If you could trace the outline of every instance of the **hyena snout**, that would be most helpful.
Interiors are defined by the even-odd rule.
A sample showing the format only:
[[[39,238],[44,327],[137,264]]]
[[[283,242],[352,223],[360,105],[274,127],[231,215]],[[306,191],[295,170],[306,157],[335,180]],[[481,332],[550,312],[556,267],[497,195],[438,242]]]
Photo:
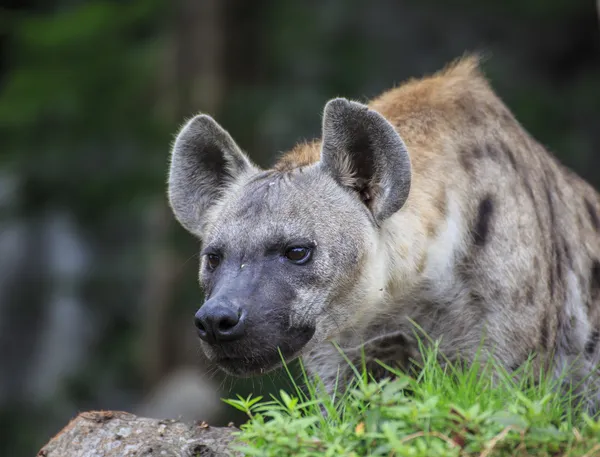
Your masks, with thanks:
[[[283,360],[290,361],[299,355],[315,335],[315,326],[305,322],[292,322],[292,315],[287,302],[279,302],[283,295],[278,295],[270,288],[258,288],[242,298],[234,286],[229,286],[226,291],[221,291],[207,300],[195,314],[195,323],[202,348],[209,361],[231,375],[245,377],[263,373],[279,367]],[[253,288],[246,283],[246,289]]]
[[[230,301],[225,298],[214,298],[207,301],[198,311],[195,315],[195,323],[199,337],[211,345],[239,340],[245,336],[246,325],[246,312],[241,308],[233,305]]]

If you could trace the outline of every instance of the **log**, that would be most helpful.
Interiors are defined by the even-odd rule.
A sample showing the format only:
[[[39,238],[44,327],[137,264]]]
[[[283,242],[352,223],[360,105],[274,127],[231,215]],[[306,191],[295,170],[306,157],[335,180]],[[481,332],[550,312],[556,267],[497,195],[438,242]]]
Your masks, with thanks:
[[[37,457],[190,457],[233,457],[241,455],[228,448],[234,438],[233,433],[239,430],[232,426],[224,427],[213,427],[203,422],[183,422],[176,420],[163,420],[140,417],[122,411],[91,411],[81,413],[45,445],[38,453]]]

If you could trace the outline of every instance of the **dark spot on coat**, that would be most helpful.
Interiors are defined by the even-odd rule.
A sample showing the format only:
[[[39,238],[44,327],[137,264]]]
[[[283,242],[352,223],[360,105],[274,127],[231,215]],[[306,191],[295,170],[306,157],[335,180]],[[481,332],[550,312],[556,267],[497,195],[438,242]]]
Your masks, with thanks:
[[[600,332],[597,328],[591,332],[591,333],[586,343],[585,347],[585,351],[587,355],[592,356],[596,351],[597,346],[599,341],[600,341]]]
[[[549,338],[548,331],[548,315],[549,314],[545,313],[544,314],[541,325],[540,332],[540,347],[543,349],[548,349]]]
[[[549,277],[548,279],[549,285],[550,296],[552,300],[554,298],[555,282],[555,278],[554,276],[555,270],[553,267],[553,265],[549,265],[548,271]]]
[[[520,290],[516,289],[518,290],[514,290],[512,294],[512,303],[515,307],[520,305],[521,303],[521,294]]]
[[[495,161],[499,161],[500,152],[499,151],[498,147],[494,144],[488,144],[486,148],[487,153],[489,157],[493,159]]]
[[[511,365],[509,369],[509,372],[514,372],[518,370],[521,366],[523,364],[519,363],[514,363],[516,364]]]
[[[507,145],[500,141],[498,144],[489,143],[486,148],[487,153],[490,158],[496,162],[500,163],[504,160],[505,156],[510,163],[514,171],[517,171],[517,164],[515,156],[513,152]]]
[[[550,219],[550,231],[552,232],[555,230],[556,226],[555,210],[554,209],[552,193],[549,187],[547,186],[546,185],[545,189],[548,206],[549,215]]]
[[[600,296],[600,263],[597,259],[593,261],[591,269],[591,276],[590,280],[591,296],[593,300],[597,300]]]
[[[555,245],[554,246],[555,259],[556,277],[557,281],[562,281],[563,277],[563,267],[562,256],[561,251],[559,246]]]
[[[523,179],[523,183],[526,190],[535,208],[536,205],[536,202],[532,187],[531,186],[529,181],[525,176]]]
[[[477,215],[473,230],[473,236],[474,242],[477,246],[481,246],[485,245],[490,229],[490,224],[494,209],[492,197],[488,194],[479,204]]]
[[[534,289],[533,285],[530,284],[527,289],[526,296],[526,304],[529,305],[533,305],[534,297]]]
[[[466,151],[462,151],[459,155],[459,161],[463,168],[463,169],[469,173],[473,171],[473,166],[471,158]]]
[[[485,312],[487,302],[483,297],[481,293],[475,290],[471,290],[469,293],[469,303],[471,306],[473,311],[482,316]]]
[[[491,295],[493,301],[499,301],[501,298],[502,294],[502,290],[498,288],[497,288],[495,289],[494,289]]]
[[[513,169],[513,170],[517,171],[517,164],[515,156],[511,149],[505,145],[503,145],[503,149],[509,160]]]
[[[585,205],[592,225],[596,231],[600,231],[600,219],[596,210],[592,204],[589,200],[590,199],[585,198]]]
[[[393,335],[392,337],[388,337],[384,338],[377,342],[377,349],[382,350],[396,350],[405,346],[407,342],[406,338],[402,335]]]
[[[530,198],[532,206],[534,210],[539,229],[543,232],[542,219],[540,215],[540,211],[538,207],[534,192],[526,175],[522,175],[522,179],[524,187]]]
[[[549,285],[551,298],[554,298],[556,282],[562,280],[562,269],[560,249],[557,243],[557,228],[555,211],[552,193],[550,188],[546,183],[545,190],[549,215],[549,228],[548,228],[552,238],[552,242],[550,247],[552,251],[551,254],[553,258],[554,264],[549,266]]]
[[[562,241],[563,251],[567,262],[569,267],[569,268],[573,269],[573,260],[570,248],[565,238],[563,236]]]
[[[474,160],[478,159],[483,155],[480,149],[476,147],[468,147],[462,149],[459,154],[459,160],[461,164],[466,171],[470,173],[474,170]]]

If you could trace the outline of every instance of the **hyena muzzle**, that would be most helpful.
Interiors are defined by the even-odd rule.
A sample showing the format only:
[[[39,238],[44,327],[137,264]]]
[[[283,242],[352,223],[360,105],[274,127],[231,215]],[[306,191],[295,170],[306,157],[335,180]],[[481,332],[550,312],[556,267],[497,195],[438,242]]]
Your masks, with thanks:
[[[595,405],[600,343],[600,198],[593,188],[564,167],[526,132],[480,74],[476,58],[465,58],[432,76],[408,82],[379,96],[366,105],[340,98],[328,101],[323,112],[322,139],[297,146],[266,171],[256,166],[210,116],[198,115],[185,124],[174,141],[168,186],[169,200],[177,220],[202,242],[200,277],[206,300],[194,318],[207,357],[231,375],[246,376],[270,370],[280,365],[280,350],[287,361],[302,355],[308,368],[331,386],[347,366],[333,341],[355,361],[363,353],[370,359],[405,366],[418,354],[412,322],[416,322],[449,358],[470,360],[481,346],[511,371],[535,353],[557,374],[570,366],[570,382],[581,382],[589,405]]]

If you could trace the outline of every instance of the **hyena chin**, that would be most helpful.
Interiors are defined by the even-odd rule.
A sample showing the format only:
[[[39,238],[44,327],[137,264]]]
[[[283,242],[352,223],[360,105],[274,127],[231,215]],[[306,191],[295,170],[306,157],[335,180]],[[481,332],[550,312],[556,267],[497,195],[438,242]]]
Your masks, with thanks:
[[[198,115],[185,124],[174,141],[168,187],[169,202],[179,223],[202,241],[200,279],[207,299],[194,318],[206,355],[228,373],[243,377],[270,370],[280,365],[280,351],[288,361],[302,355],[307,368],[332,387],[338,375],[348,376],[349,368],[333,342],[355,362],[364,353],[371,368],[375,359],[405,367],[419,355],[411,322],[416,322],[449,359],[470,361],[480,347],[511,371],[535,354],[540,365],[558,375],[568,367],[566,382],[577,386],[592,410],[597,405],[600,351],[600,198],[593,188],[562,165],[526,132],[481,75],[476,57],[466,57],[429,77],[407,82],[364,105],[341,98],[329,101],[324,108],[321,140],[298,145],[267,171],[256,166],[210,116]]]

